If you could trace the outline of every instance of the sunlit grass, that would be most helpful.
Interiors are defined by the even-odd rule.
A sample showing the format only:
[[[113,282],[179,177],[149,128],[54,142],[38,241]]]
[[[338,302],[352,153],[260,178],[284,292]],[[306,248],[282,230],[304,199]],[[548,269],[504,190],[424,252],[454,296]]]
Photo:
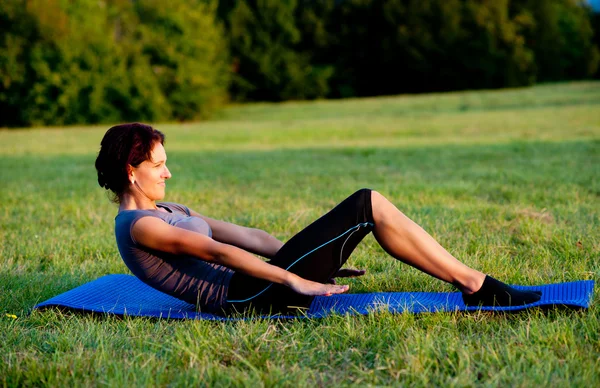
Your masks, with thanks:
[[[155,125],[166,133],[171,178],[166,200],[181,202],[209,216],[264,229],[285,240],[355,190],[367,186],[382,192],[464,262],[511,283],[532,284],[599,278],[600,269],[600,82],[540,86],[528,89],[277,104],[257,104],[227,108],[214,122]],[[596,297],[589,311],[534,310],[516,314],[463,313],[419,315],[377,313],[364,317],[330,317],[322,320],[286,322],[256,321],[223,323],[84,316],[53,311],[29,313],[34,304],[108,273],[128,273],[117,252],[112,229],[116,209],[97,184],[93,164],[105,126],[0,131],[0,332],[0,383],[9,386],[32,385],[328,385],[332,384],[387,385],[597,385],[600,378],[600,320]],[[448,291],[453,288],[390,259],[370,236],[354,252],[348,264],[368,271],[364,277],[348,280],[352,292],[409,290]]]

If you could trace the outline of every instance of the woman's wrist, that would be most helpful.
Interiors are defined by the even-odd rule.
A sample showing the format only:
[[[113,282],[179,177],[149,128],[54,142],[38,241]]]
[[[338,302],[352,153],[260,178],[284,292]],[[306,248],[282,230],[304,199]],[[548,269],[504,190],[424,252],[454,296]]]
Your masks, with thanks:
[[[293,288],[293,285],[298,283],[298,282],[301,278],[297,275],[291,272],[281,269],[285,272],[283,282],[282,284],[290,288]]]

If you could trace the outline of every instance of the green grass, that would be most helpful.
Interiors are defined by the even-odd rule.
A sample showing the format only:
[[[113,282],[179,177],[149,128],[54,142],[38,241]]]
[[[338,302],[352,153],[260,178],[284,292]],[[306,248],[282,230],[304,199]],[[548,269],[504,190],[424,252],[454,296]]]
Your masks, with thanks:
[[[94,161],[105,126],[0,131],[0,333],[0,383],[5,386],[38,385],[268,385],[404,385],[597,386],[600,382],[600,312],[596,295],[589,310],[532,310],[516,314],[452,313],[419,315],[378,313],[359,317],[336,316],[314,321],[275,322],[260,320],[232,323],[197,322],[87,316],[53,311],[31,312],[32,305],[107,273],[128,273],[117,252],[112,230],[116,209],[96,183]],[[167,200],[181,202],[206,215],[264,229],[285,240],[355,190],[367,186],[382,192],[464,262],[510,283],[533,284],[600,278],[600,82],[542,85],[528,89],[328,101],[232,106],[211,122],[156,125],[167,134],[166,147],[173,176],[168,186]],[[417,290],[448,291],[453,288],[390,259],[370,236],[356,250],[348,264],[368,271],[364,277],[348,280],[352,292]]]

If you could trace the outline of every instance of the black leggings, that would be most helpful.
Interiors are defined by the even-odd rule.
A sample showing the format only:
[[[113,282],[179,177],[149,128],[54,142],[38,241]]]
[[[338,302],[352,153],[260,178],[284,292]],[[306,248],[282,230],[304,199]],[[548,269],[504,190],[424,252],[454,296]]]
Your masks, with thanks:
[[[361,189],[350,196],[329,212],[314,222],[290,239],[268,263],[288,270],[303,278],[325,284],[344,264],[357,245],[374,227],[371,199],[371,189]],[[232,275],[227,298],[228,302],[226,312],[242,312],[250,308],[260,312],[289,312],[299,308],[307,308],[315,297],[298,294],[286,286],[267,281],[237,272]]]

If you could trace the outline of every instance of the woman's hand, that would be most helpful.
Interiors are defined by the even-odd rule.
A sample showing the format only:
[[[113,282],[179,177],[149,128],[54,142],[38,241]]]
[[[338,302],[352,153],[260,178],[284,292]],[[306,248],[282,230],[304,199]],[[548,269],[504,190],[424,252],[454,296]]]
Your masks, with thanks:
[[[336,284],[335,278],[356,277],[364,275],[367,272],[364,270],[360,270],[344,268],[340,269],[329,279],[327,283],[334,284]]]
[[[334,294],[339,294],[348,291],[349,287],[348,285],[342,285],[324,284],[308,280],[300,277],[296,275],[294,275],[287,284],[291,289],[300,294],[306,295],[319,296],[330,296]]]

